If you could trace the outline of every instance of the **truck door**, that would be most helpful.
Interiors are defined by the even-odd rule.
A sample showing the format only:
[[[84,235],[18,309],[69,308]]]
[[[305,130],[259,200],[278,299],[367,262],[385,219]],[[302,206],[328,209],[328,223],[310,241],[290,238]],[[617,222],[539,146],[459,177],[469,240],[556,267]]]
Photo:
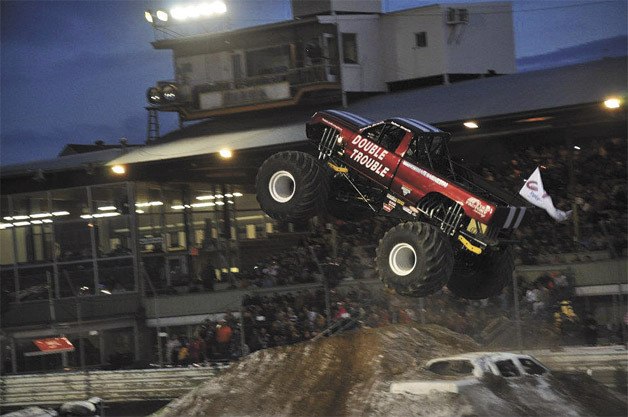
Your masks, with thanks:
[[[398,168],[393,182],[390,186],[390,191],[407,201],[415,203],[428,193],[433,192],[444,194],[449,183],[440,176],[436,174],[432,167],[446,162],[444,143],[439,142],[447,139],[432,135],[426,135],[414,134],[403,154],[403,158]]]
[[[400,156],[396,153],[398,149],[402,148],[401,143],[404,138],[409,132],[397,125],[384,122],[367,128],[363,131],[352,140],[345,151],[348,157],[349,163],[357,169],[360,173],[385,187],[389,186],[401,160]]]

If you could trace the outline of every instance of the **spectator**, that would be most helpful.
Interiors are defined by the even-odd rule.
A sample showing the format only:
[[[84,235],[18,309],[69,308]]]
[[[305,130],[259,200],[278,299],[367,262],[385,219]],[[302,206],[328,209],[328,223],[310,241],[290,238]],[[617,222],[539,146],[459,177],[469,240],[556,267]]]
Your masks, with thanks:
[[[183,341],[178,351],[177,361],[177,365],[185,367],[189,365],[190,358],[190,354],[188,345],[186,341]]]
[[[229,357],[228,347],[231,341],[233,330],[229,325],[226,320],[222,319],[216,326],[216,342],[217,352],[220,357],[224,359]]]
[[[178,337],[174,334],[169,336],[170,337],[166,344],[167,360],[169,365],[174,365],[175,367],[178,363],[178,355],[181,344]]]
[[[584,331],[584,335],[585,343],[590,346],[596,346],[598,337],[598,324],[591,312],[587,312],[583,321]]]

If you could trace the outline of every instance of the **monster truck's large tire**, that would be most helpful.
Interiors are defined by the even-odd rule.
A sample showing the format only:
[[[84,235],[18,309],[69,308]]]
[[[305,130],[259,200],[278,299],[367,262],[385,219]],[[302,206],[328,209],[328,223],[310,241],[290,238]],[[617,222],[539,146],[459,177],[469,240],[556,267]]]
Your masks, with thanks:
[[[436,227],[426,223],[418,222],[404,222],[390,229],[380,241],[376,251],[376,267],[380,278],[387,287],[392,289],[398,294],[407,296],[422,297],[435,293],[447,283],[453,268],[453,249],[447,237]]]
[[[305,153],[296,151],[283,151],[275,154],[268,158],[259,168],[256,179],[256,187],[257,199],[263,211],[272,218],[281,221],[299,221],[306,220],[324,211],[329,192],[329,180],[324,168],[315,157]]]
[[[505,285],[510,281],[514,268],[514,261],[511,249],[507,247],[500,250],[493,250],[480,255],[476,255],[465,250],[461,250],[455,257],[454,268],[452,275],[447,285],[448,289],[454,294],[460,297],[468,299],[482,299],[492,297],[500,294]]]

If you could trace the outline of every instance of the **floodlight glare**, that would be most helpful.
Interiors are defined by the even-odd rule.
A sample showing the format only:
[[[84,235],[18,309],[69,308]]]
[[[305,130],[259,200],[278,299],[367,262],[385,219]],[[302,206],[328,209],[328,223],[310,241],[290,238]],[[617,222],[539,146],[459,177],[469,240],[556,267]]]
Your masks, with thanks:
[[[184,6],[173,7],[170,11],[170,15],[173,19],[178,20],[195,19],[209,17],[215,15],[220,15],[226,13],[227,9],[226,4],[222,1],[215,1],[211,3],[202,3]]]
[[[162,10],[158,10],[156,13],[157,18],[162,21],[165,22],[169,21],[168,20],[168,13]]]
[[[220,1],[214,1],[211,6],[215,14],[222,14],[226,13],[227,9],[226,5],[224,2]]]
[[[175,7],[170,10],[170,14],[174,20],[185,20],[187,17],[186,9],[182,7]]]
[[[616,109],[620,107],[621,106],[621,102],[619,98],[614,97],[610,97],[604,101],[604,106],[609,109]]]
[[[219,152],[220,156],[225,159],[233,157],[232,156],[232,151],[228,149],[221,149]]]
[[[207,3],[202,3],[197,6],[197,9],[200,16],[206,17],[210,16],[214,13],[213,4],[211,5]]]
[[[473,121],[468,121],[463,123],[464,126],[471,129],[477,129],[479,127],[477,123]]]
[[[148,11],[145,11],[145,18],[149,23],[153,23],[154,22],[152,12],[150,10],[146,10]]]
[[[199,17],[200,16],[200,12],[199,11],[198,6],[192,5],[193,6],[188,6],[186,9],[187,17],[190,18],[194,19]]]
[[[111,167],[112,172],[116,174],[121,175],[125,173],[126,171],[125,167],[121,165],[115,165]]]

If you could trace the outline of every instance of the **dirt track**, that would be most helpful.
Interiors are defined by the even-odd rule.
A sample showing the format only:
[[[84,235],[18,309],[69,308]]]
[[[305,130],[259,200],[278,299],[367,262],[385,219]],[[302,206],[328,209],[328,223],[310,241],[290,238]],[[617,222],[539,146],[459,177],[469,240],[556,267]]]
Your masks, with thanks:
[[[438,326],[411,324],[359,330],[311,342],[260,351],[235,364],[218,377],[198,387],[187,395],[172,402],[157,414],[161,416],[204,415],[225,416],[418,416],[483,415],[568,415],[577,416],[600,415],[626,415],[626,405],[593,381],[576,377],[556,375],[541,381],[531,377],[509,382],[502,378],[487,381],[465,394],[406,395],[389,393],[390,382],[394,381],[431,378],[420,366],[428,359],[462,352],[480,350],[479,346],[471,339]]]

